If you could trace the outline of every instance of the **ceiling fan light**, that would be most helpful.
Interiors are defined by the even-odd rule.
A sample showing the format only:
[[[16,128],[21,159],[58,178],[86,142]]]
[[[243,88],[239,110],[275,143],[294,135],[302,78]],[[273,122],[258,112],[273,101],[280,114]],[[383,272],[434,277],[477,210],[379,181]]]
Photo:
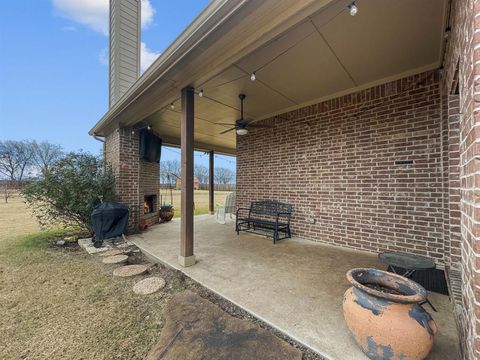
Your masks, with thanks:
[[[355,3],[356,2],[353,2],[349,5],[348,6],[349,12],[351,16],[355,16],[358,12],[358,8]]]
[[[236,131],[237,135],[243,136],[244,135],[248,134],[248,130],[245,128],[238,128]]]

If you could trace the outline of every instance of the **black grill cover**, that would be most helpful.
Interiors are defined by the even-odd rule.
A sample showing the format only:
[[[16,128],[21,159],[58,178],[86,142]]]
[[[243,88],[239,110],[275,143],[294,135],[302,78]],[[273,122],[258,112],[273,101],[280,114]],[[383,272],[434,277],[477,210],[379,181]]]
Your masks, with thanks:
[[[114,202],[105,202],[98,205],[93,211],[91,215],[91,220],[95,235],[95,239],[99,241],[110,238],[120,236],[127,230],[129,213],[128,207],[120,203]]]

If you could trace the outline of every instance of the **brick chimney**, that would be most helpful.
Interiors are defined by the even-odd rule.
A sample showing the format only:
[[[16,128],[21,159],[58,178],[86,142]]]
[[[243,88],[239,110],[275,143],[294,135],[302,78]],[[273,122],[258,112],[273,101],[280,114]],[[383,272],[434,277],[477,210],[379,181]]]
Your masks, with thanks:
[[[110,0],[110,36],[109,71],[109,107],[113,106],[131,86],[138,78],[140,74],[140,45],[141,23],[141,0]]]

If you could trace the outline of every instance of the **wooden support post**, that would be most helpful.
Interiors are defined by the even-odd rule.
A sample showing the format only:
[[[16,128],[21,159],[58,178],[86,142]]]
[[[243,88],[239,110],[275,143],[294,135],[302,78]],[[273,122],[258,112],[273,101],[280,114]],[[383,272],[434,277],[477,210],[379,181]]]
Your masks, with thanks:
[[[213,215],[215,211],[214,210],[214,151],[210,151],[209,154],[209,215]]]
[[[195,264],[194,247],[194,195],[193,180],[194,158],[194,90],[190,85],[181,90],[181,105],[182,109],[181,124],[181,248],[179,258],[180,265],[187,267]]]

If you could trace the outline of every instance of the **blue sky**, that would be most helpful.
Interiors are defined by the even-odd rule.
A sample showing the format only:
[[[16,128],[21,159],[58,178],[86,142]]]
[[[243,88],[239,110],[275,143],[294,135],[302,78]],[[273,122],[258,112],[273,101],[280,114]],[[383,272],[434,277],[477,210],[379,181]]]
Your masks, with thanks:
[[[12,139],[19,140],[24,139],[47,140],[61,145],[68,151],[81,149],[98,154],[101,149],[100,143],[88,136],[88,131],[107,110],[108,104],[107,83],[108,79],[107,54],[108,40],[106,32],[108,22],[108,0],[17,0],[3,2],[0,14],[0,90],[0,140]],[[142,24],[143,60],[149,62],[162,52],[201,11],[208,4],[208,0],[143,0],[142,13]],[[216,166],[224,166],[235,170],[235,162],[233,158],[217,156]],[[177,148],[162,151],[162,160],[179,159]],[[197,152],[195,162],[208,165],[208,157]]]

